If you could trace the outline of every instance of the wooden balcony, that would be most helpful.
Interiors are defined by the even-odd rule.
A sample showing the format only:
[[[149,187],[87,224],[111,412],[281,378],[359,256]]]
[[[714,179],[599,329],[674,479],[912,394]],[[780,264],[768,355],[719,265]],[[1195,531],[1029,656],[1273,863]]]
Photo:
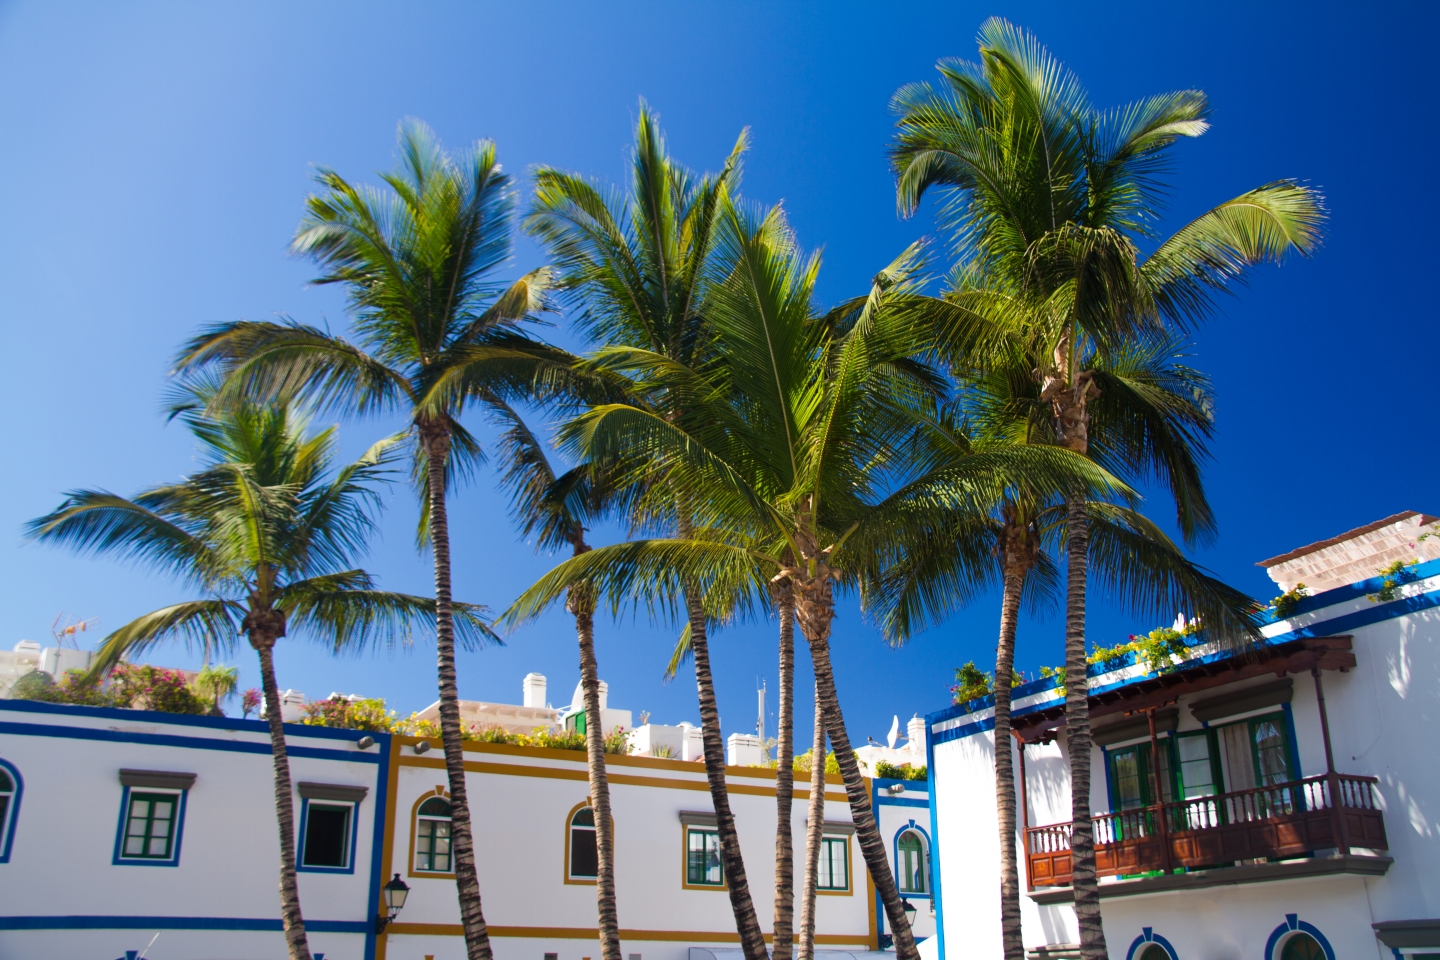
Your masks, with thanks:
[[[1223,866],[1242,861],[1270,858],[1293,858],[1320,850],[1360,848],[1388,850],[1382,814],[1375,797],[1376,778],[1331,773],[1281,784],[1157,805],[1094,817],[1093,824],[1097,876],[1105,877]],[[1070,823],[1025,828],[1025,847],[1030,888],[1071,884]]]

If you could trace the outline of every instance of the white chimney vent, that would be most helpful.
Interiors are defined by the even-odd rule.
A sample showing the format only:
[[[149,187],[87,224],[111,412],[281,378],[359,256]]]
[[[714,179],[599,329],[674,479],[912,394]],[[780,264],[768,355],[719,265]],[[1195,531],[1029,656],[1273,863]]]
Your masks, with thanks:
[[[527,707],[543,708],[546,704],[547,681],[545,676],[533,672],[526,675],[522,682],[523,699],[522,704]]]

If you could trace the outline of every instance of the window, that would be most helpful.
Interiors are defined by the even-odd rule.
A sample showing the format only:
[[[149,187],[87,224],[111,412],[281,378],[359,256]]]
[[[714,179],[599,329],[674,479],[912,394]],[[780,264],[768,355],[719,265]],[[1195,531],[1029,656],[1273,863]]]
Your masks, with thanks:
[[[8,862],[13,838],[13,827],[18,811],[22,784],[18,772],[14,767],[0,759],[0,863]]]
[[[122,787],[121,807],[113,863],[128,865],[177,866],[179,861],[184,818],[188,793],[196,778],[196,774],[145,770],[121,769],[119,773]]]
[[[849,845],[848,837],[822,837],[820,853],[819,871],[817,879],[817,889],[823,891],[849,891],[848,849]]]
[[[416,825],[414,871],[432,873],[449,873],[453,871],[451,847],[452,806],[446,799],[437,796],[424,801],[417,810]]]
[[[1223,749],[1226,792],[1236,792],[1276,786],[1294,779],[1295,774],[1291,767],[1288,727],[1283,713],[1274,713],[1218,727],[1220,745]],[[1226,801],[1228,817],[1237,822],[1292,812],[1299,798],[1288,788],[1262,792],[1247,799],[1233,799]]]
[[[686,828],[686,884],[690,886],[723,887],[724,879],[717,830],[691,826]]]
[[[334,870],[350,870],[352,804],[344,803],[313,801],[306,799],[303,804],[300,846],[302,852],[299,867],[303,869]]]
[[[1140,954],[1138,960],[1170,960],[1168,952],[1164,948],[1157,944],[1153,943],[1145,947],[1144,951]]]
[[[924,839],[916,830],[905,830],[898,839],[896,847],[897,867],[901,894],[928,894],[928,873]]]
[[[1281,960],[1326,960],[1325,952],[1317,940],[1306,933],[1296,933],[1286,940],[1281,956]]]
[[[572,814],[569,827],[568,878],[576,880],[595,880],[598,876],[598,849],[593,808],[583,806]]]
[[[179,803],[178,795],[169,793],[131,792],[121,855],[127,859],[170,860],[172,856]]]

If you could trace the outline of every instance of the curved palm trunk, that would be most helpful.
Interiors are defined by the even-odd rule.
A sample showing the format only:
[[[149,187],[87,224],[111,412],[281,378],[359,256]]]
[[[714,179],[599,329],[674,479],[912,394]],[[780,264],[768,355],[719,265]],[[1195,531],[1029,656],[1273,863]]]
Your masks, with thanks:
[[[1024,960],[1025,953],[1022,936],[1016,837],[1016,796],[1011,738],[1011,691],[1018,615],[1026,570],[1013,560],[1012,540],[1025,532],[1008,522],[1004,534],[1005,567],[1001,617],[994,679],[995,715],[994,740],[998,825],[1001,853],[1000,888],[1003,955],[1006,960]]]
[[[797,616],[811,651],[817,686],[817,697],[823,706],[825,725],[842,774],[860,847],[890,925],[898,960],[918,960],[918,951],[878,829],[869,792],[845,730],[830,658],[828,641],[834,610],[829,571],[822,562],[816,575],[803,585],[797,605]]]
[[[1067,523],[1066,680],[1066,744],[1069,755],[1072,801],[1071,851],[1072,859],[1074,906],[1081,939],[1082,956],[1087,960],[1106,960],[1107,951],[1102,923],[1095,866],[1091,809],[1091,759],[1092,747],[1088,711],[1088,693],[1085,636],[1088,536],[1088,521],[1085,496],[1070,498]]]
[[[278,633],[271,624],[270,629],[248,623],[250,642],[259,655],[262,685],[272,748],[275,798],[280,847],[280,891],[282,924],[290,960],[312,960],[299,899],[296,861],[293,792],[281,708],[281,702],[273,664],[273,645],[284,630],[282,617]],[[280,614],[271,612],[271,618],[280,618]]]
[[[716,818],[723,872],[744,954],[747,960],[768,960],[768,954],[750,893],[734,819],[728,800],[724,751],[709,659],[705,613],[693,590],[687,587],[685,600],[689,619],[691,646],[696,673],[703,748],[708,785]]]
[[[793,735],[794,663],[794,604],[793,589],[787,578],[776,585],[779,626],[779,676],[776,785],[777,815],[774,915],[772,960],[791,960],[793,947],[794,869],[793,840],[793,776],[794,748]]]
[[[825,809],[825,755],[826,737],[824,716],[817,685],[815,698],[814,735],[810,775],[810,794],[807,817],[805,874],[803,880],[801,911],[801,927],[797,960],[814,960],[815,914],[818,880],[818,870]]]
[[[593,630],[594,596],[588,585],[572,589],[566,605],[575,617],[580,656],[581,681],[585,707],[587,756],[591,807],[594,815],[597,849],[597,892],[598,926],[603,960],[621,960],[614,872],[613,825],[605,759],[597,661],[594,653]],[[576,555],[585,551],[577,547]]]
[[[445,468],[450,439],[448,431],[433,427],[422,435],[426,455],[429,488],[430,532],[434,558],[436,598],[438,693],[441,732],[452,810],[452,843],[458,900],[468,960],[493,960],[482,906],[475,859],[472,826],[464,767],[463,740],[458,704],[458,690],[455,661],[450,555],[445,494]]]

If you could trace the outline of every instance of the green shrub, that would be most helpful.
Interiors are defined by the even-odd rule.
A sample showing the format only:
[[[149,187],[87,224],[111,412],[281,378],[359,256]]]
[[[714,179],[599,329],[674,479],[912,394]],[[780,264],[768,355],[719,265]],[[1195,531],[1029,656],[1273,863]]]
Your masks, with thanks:
[[[928,780],[928,768],[924,766],[914,767],[907,765],[896,766],[880,760],[875,766],[875,777],[883,779],[894,779],[914,781]]]

